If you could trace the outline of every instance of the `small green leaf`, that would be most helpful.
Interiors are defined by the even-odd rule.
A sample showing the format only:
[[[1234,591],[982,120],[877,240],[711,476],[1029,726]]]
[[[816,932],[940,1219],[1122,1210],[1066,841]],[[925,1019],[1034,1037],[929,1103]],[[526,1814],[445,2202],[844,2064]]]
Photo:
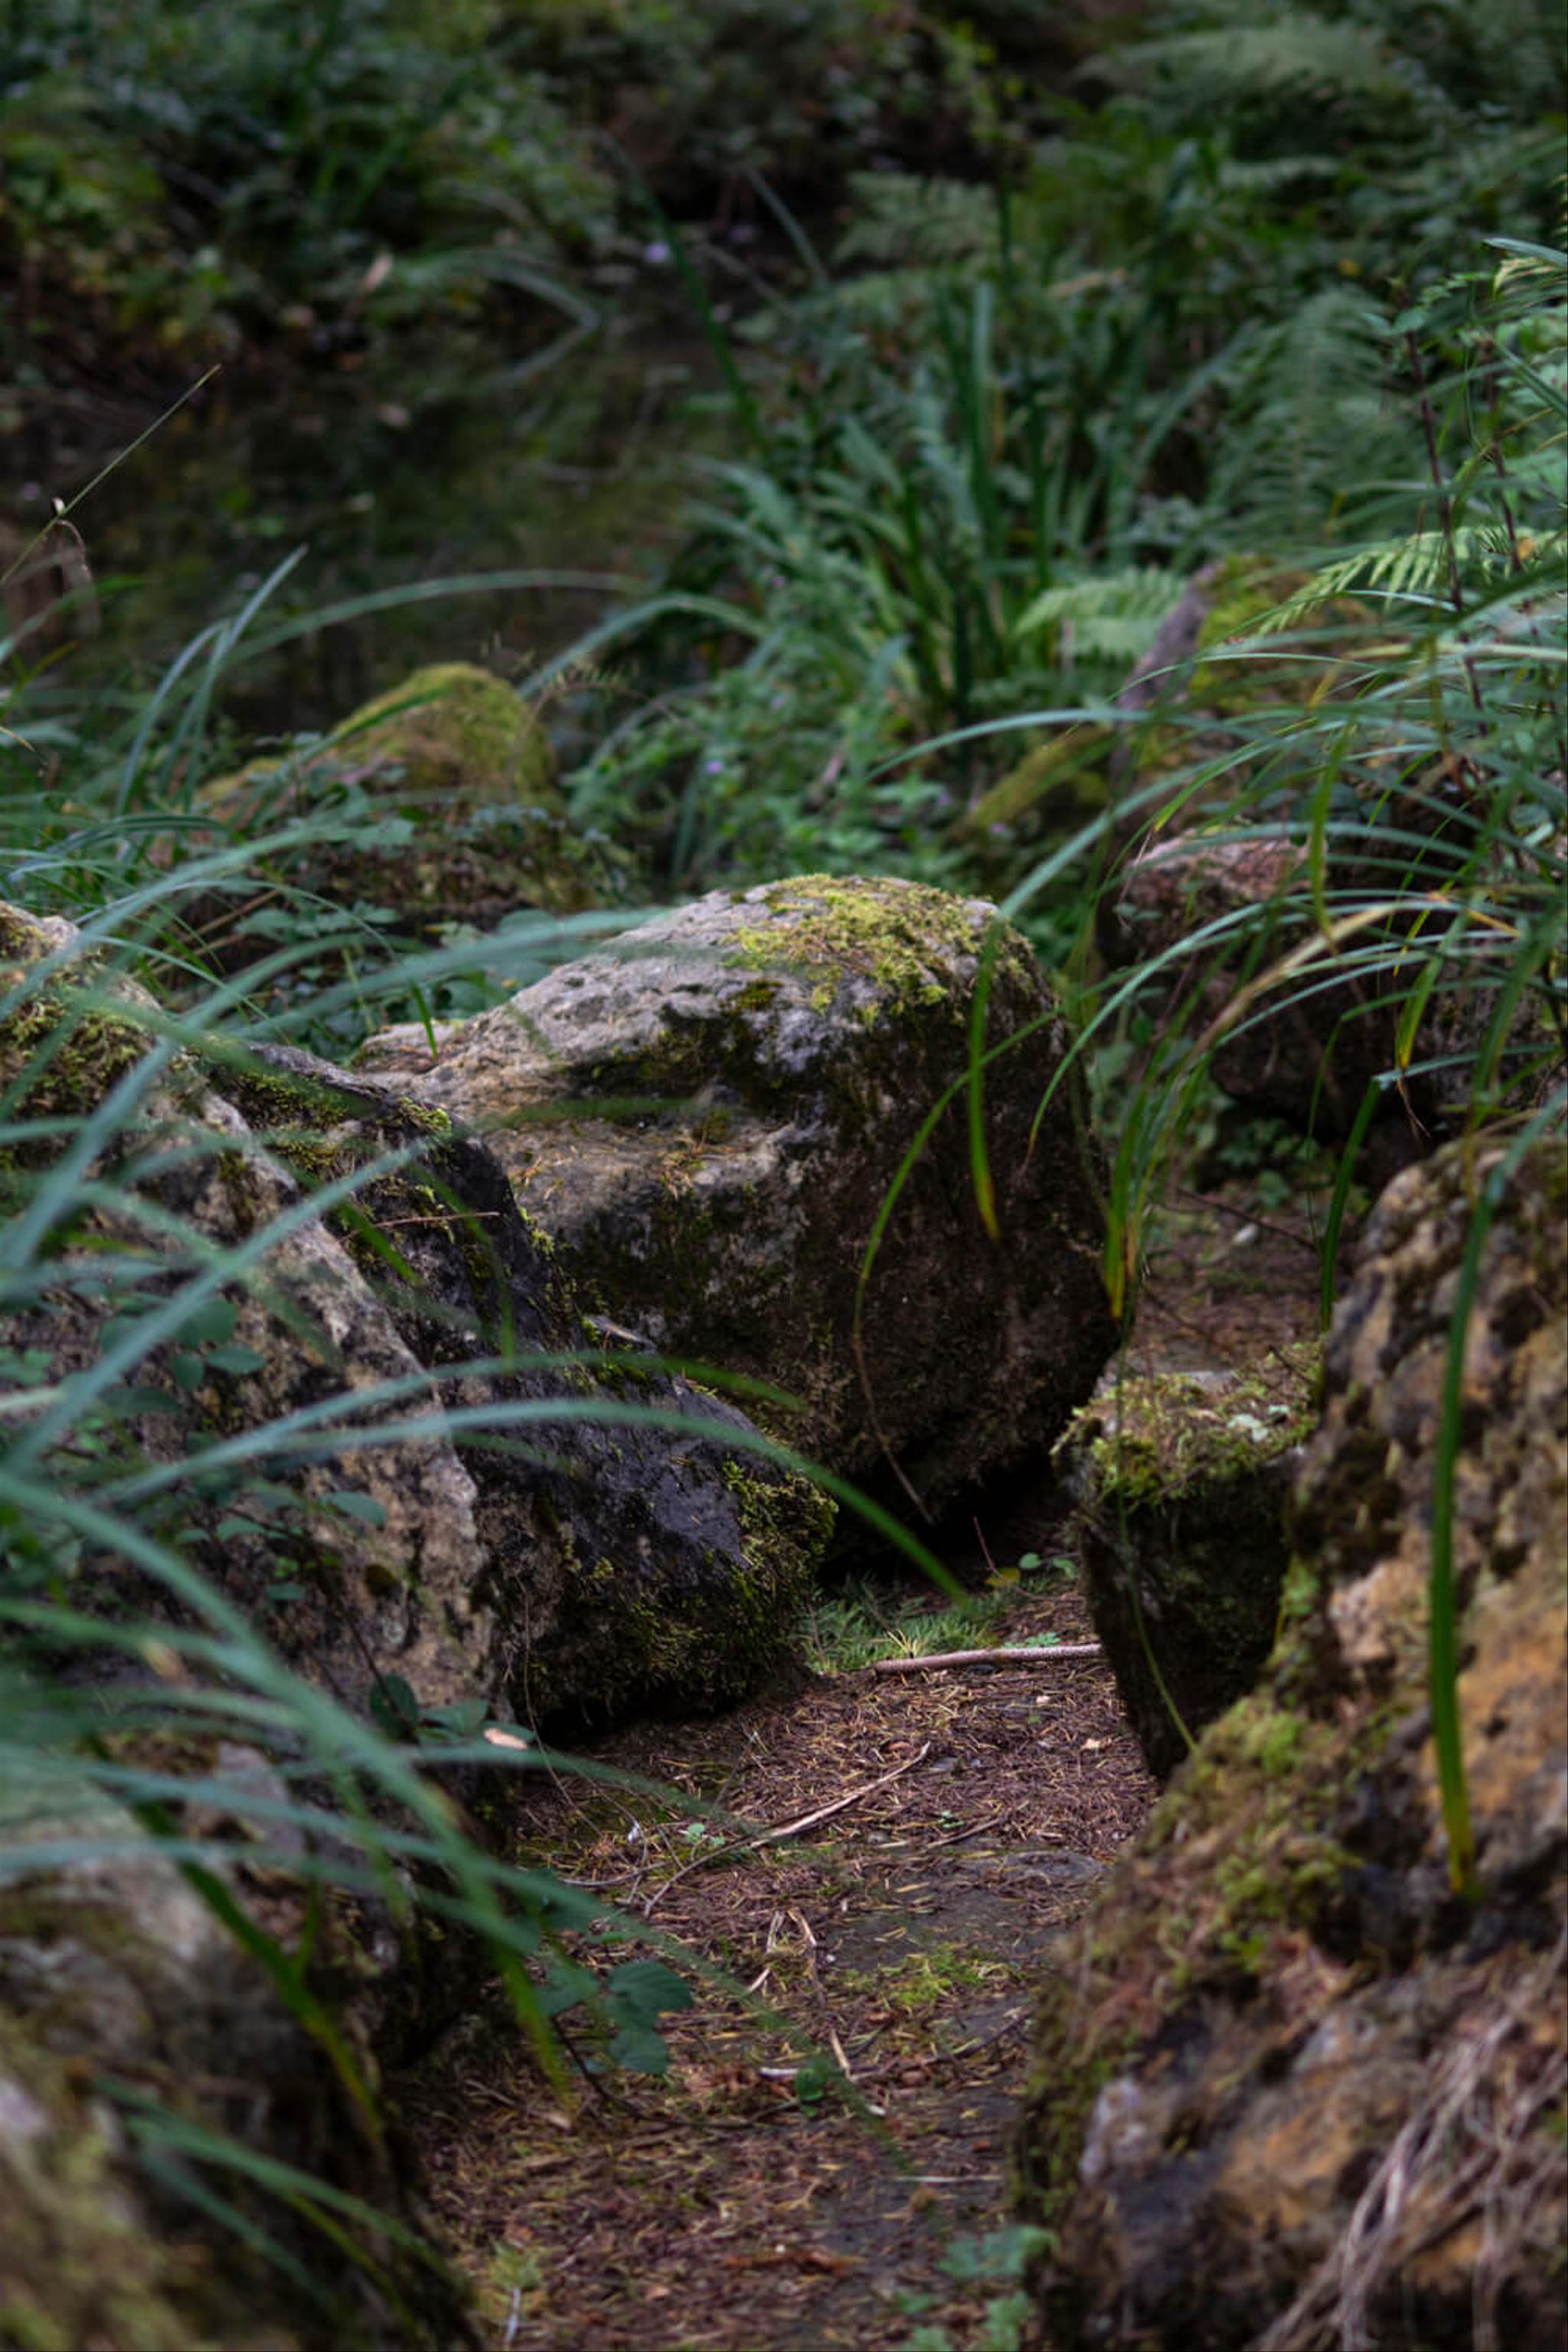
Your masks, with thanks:
[[[794,2085],[795,2098],[805,2107],[815,2110],[840,2079],[837,2068],[826,2057],[816,2057],[803,2063],[796,2071]]]
[[[1027,2225],[1008,2226],[983,2235],[955,2239],[942,2258],[941,2267],[954,2280],[963,2284],[983,2282],[1013,2283],[1020,2278],[1028,2263],[1047,2250],[1051,2242],[1049,2233]]]
[[[579,2005],[597,2003],[599,1996],[598,1981],[592,1972],[572,1962],[560,1960],[552,1965],[542,1984],[537,1990],[538,2007],[545,2017],[552,2018]]]
[[[609,2054],[615,2063],[629,2072],[658,2076],[668,2074],[670,2061],[668,2046],[660,2036],[646,2025],[626,2027],[615,2035],[610,2044]]]
[[[150,1385],[131,1384],[106,1392],[100,1402],[108,1416],[125,1418],[152,1414],[180,1415],[185,1410],[180,1401]]]
[[[380,1727],[393,1738],[405,1738],[416,1731],[420,1713],[417,1697],[405,1677],[394,1675],[379,1678],[371,1690],[369,1702],[371,1714]]]
[[[610,1972],[606,1990],[616,2014],[637,2023],[647,2022],[664,2011],[686,2010],[693,2006],[693,1995],[688,1984],[660,1959],[644,1958],[620,1964]]]
[[[426,1709],[421,1717],[421,1738],[427,1743],[463,1741],[472,1738],[485,1722],[488,1712],[484,1699],[476,1697]]]
[[[179,1338],[189,1347],[225,1342],[230,1339],[237,1318],[237,1308],[233,1302],[220,1297],[203,1301],[180,1328]]]

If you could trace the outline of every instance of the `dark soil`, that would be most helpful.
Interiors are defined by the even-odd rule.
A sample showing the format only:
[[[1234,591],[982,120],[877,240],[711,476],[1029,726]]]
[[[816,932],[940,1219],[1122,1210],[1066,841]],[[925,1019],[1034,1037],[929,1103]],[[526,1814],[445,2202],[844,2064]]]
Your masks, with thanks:
[[[1101,1658],[1030,1665],[833,1675],[700,1726],[639,1727],[597,1746],[595,1760],[721,1810],[699,1818],[640,1791],[563,1778],[531,1799],[526,1851],[639,1922],[699,1993],[695,2009],[665,2021],[672,2063],[665,2077],[580,2074],[569,2098],[547,2085],[513,2026],[473,2020],[405,2089],[438,2210],[496,2347],[545,2352],[1030,2352],[1038,2324],[1018,2284],[1007,2164],[1035,1991],[1058,1944],[1154,1793]],[[1238,1187],[1235,1203],[1177,1202],[1150,1270],[1136,1345],[1161,1362],[1244,1363],[1314,1328],[1316,1268],[1300,1216],[1252,1217]],[[958,1565],[979,1580],[988,1561],[1060,1550],[1054,1492],[1047,1485],[974,1528],[979,1556]],[[984,1643],[1090,1638],[1075,1585],[1016,1591]]]

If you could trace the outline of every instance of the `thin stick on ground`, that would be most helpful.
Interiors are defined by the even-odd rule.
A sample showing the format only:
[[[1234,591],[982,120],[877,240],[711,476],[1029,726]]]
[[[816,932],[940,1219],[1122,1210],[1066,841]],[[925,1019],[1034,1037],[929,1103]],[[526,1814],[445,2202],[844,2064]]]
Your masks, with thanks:
[[[797,1835],[868,1797],[879,1792],[920,1765],[931,1754],[931,1743],[928,1740],[915,1755],[877,1779],[848,1792],[826,1805],[787,1823],[770,1830],[745,1843],[759,1847]]]
[[[1098,1658],[1103,1654],[1100,1643],[1053,1644],[1048,1647],[999,1647],[931,1654],[875,1661],[872,1671],[879,1675],[905,1674],[940,1669],[996,1664],[1030,1667],[1050,1664],[1058,1662]]]
[[[795,1836],[882,1790],[921,1764],[931,1752],[931,1742],[926,1742],[917,1754],[877,1779],[853,1790],[830,1803],[798,1819],[752,1836],[737,1840],[710,1854],[700,1855],[682,1867],[655,1891],[642,1908],[646,1918],[679,1882],[695,1871],[734,1859],[739,1853],[758,1849]]]

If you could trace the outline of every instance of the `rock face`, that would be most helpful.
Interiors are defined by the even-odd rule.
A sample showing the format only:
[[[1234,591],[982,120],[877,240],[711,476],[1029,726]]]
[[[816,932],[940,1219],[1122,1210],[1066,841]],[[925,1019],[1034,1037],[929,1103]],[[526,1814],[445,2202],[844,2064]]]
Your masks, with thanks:
[[[1256,837],[1234,837],[1249,822],[1247,727],[1254,713],[1333,690],[1334,672],[1324,662],[1304,663],[1286,650],[1226,661],[1226,640],[1247,638],[1266,612],[1308,584],[1308,575],[1250,556],[1204,566],[1118,700],[1125,708],[1149,711],[1150,724],[1120,739],[1114,770],[1124,793],[1142,793],[1166,769],[1179,793],[1185,772],[1210,761],[1224,762],[1217,774],[1161,815],[1161,827],[1126,862],[1100,911],[1100,941],[1110,961],[1121,965],[1165,956],[1210,925],[1229,926],[1190,958],[1174,957],[1165,968],[1169,1013],[1185,1001],[1191,1034],[1215,1021],[1246,978],[1267,971],[1310,934],[1308,857],[1303,845],[1259,824]],[[1212,1055],[1214,1080],[1240,1105],[1333,1139],[1349,1133],[1370,1080],[1393,1062],[1394,1016],[1376,1010],[1365,982],[1349,979],[1330,989],[1273,991],[1231,1027]],[[1418,1155],[1410,1125],[1393,1097],[1380,1117],[1374,1150],[1383,1177]],[[1339,650],[1346,635],[1370,628],[1373,615],[1352,600],[1338,599],[1328,608]],[[1296,756],[1297,773],[1276,781],[1303,795],[1315,779],[1310,750]],[[1149,803],[1130,821],[1143,829],[1157,813]],[[1289,755],[1273,744],[1274,766]]]
[[[741,1696],[785,1650],[832,1509],[805,1482],[759,1458],[742,1414],[679,1381],[643,1370],[539,1362],[594,1346],[545,1244],[520,1217],[501,1171],[480,1145],[454,1139],[444,1118],[300,1055],[281,1053],[258,1072],[181,1056],[151,1083],[103,1151],[120,1193],[84,1209],[34,1297],[7,1318],[0,1340],[45,1386],[91,1374],[110,1339],[197,1282],[215,1251],[242,1255],[234,1277],[203,1293],[87,1412],[90,1489],[173,1528],[292,1660],[358,1707],[395,1687],[417,1711],[479,1698],[516,1716],[605,1719],[646,1706],[711,1706]],[[27,968],[72,935],[4,909],[0,935],[15,989],[0,1013],[0,1071],[23,1118],[89,1112],[147,1057],[149,1003],[81,961],[33,988]],[[89,1557],[81,1570],[112,1595],[126,1588],[125,1563]],[[14,1202],[36,1198],[39,1166],[5,1169]],[[308,1194],[336,1183],[341,1195],[324,1217],[311,1213]],[[637,1412],[683,1416],[683,1432],[636,1423]],[[503,1352],[510,1368],[473,1373],[464,1367]],[[132,1269],[106,1293],[104,1263]]]
[[[1152,1770],[1163,1779],[1183,1760],[1194,1735],[1254,1686],[1273,1646],[1289,1552],[1285,1521],[1289,1489],[1313,1421],[1318,1349],[1299,1345],[1279,1350],[1245,1373],[1109,1373],[1058,1445],[1057,1457],[1077,1505],[1075,1533],[1093,1621],[1116,1676],[1119,1692]]]
[[[431,938],[451,924],[489,930],[520,908],[565,914],[600,902],[612,877],[604,850],[573,837],[548,740],[535,717],[503,681],[471,665],[446,664],[426,667],[345,719],[324,742],[283,760],[259,760],[209,787],[202,798],[214,817],[255,832],[309,817],[316,836],[300,851],[279,853],[285,878],[344,907],[361,903],[393,911],[403,929]]]
[[[52,1787],[0,1791],[0,2342],[20,2347],[127,2347],[127,2352],[199,2352],[217,2343],[257,2352],[446,2352],[476,2344],[457,2284],[395,2235],[422,2226],[405,2173],[318,2042],[303,2030],[267,1977],[129,1815],[79,1784],[71,1799]],[[353,2221],[343,2235],[363,2259],[348,2259],[292,2205],[213,2153],[227,2137],[265,2162],[289,2167],[389,2216],[390,2232]],[[179,2192],[192,2176],[278,2250],[272,2261]],[[363,2087],[374,2087],[374,2062],[343,2025],[339,2042]],[[100,1854],[64,1864],[46,1859],[60,1840],[97,1843]],[[204,2153],[182,2135],[210,2135]]]
[[[1189,1034],[1215,1032],[1210,1067],[1215,1082],[1237,1103],[1327,1140],[1349,1135],[1369,1085],[1393,1066],[1399,1001],[1379,1002],[1377,985],[1362,977],[1325,982],[1321,972],[1268,990],[1231,1018],[1228,1009],[1250,978],[1267,973],[1311,937],[1306,854],[1298,844],[1260,831],[1256,839],[1218,838],[1197,830],[1152,845],[1127,864],[1100,934],[1111,960],[1123,962],[1168,955],[1210,926],[1226,925],[1193,956],[1175,955],[1166,968],[1169,1015],[1181,1013]],[[1408,1080],[1404,1102],[1392,1087],[1379,1105],[1370,1135],[1371,1166],[1382,1179],[1422,1155],[1454,1108],[1428,1074]],[[1470,1059],[1479,1041],[1479,1032],[1468,1039]]]
[[[1394,1180],[1373,1215],[1328,1345],[1325,1411],[1299,1483],[1287,1627],[1263,1686],[1211,1727],[1089,1916],[1045,1998],[1019,2156],[1026,2204],[1059,2232],[1045,2300],[1063,2345],[1171,2347],[1171,2352],[1313,2352],[1352,2341],[1395,2352],[1447,2352],[1489,2340],[1541,2352],[1562,2344],[1565,2321],[1563,2123],[1568,2066],[1564,1587],[1568,1570],[1568,1294],[1563,1147],[1540,1145],[1512,1178],[1485,1252],[1467,1348],[1454,1557],[1463,1612],[1458,1696],[1482,1895],[1476,1907],[1451,1894],[1426,1686],[1435,1435],[1472,1194],[1501,1156],[1458,1146]]]
[[[911,884],[806,878],[702,899],[521,992],[503,1007],[438,1033],[435,1065],[424,1030],[394,1029],[369,1042],[359,1060],[489,1139],[526,1210],[556,1241],[560,1262],[585,1293],[679,1357],[776,1384],[800,1402],[799,1412],[753,1409],[800,1451],[857,1478],[888,1482],[889,1457],[926,1507],[1050,1442],[1090,1389],[1114,1342],[1100,1273],[1101,1166],[1062,1088],[1031,1133],[1068,1043],[1049,987],[1022,939],[1001,932],[984,1035],[987,1047],[1019,1041],[984,1071],[985,1129],[1001,1240],[989,1237],[976,1202],[962,1094],[972,1008],[993,909]],[[858,1353],[854,1321],[861,1260],[927,1115],[952,1094],[889,1213],[865,1296]]]

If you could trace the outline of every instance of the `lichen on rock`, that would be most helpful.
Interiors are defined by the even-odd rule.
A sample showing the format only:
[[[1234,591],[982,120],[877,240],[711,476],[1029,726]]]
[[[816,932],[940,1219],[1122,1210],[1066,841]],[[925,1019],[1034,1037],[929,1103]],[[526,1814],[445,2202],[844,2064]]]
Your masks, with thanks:
[[[197,1325],[147,1349],[125,1394],[102,1401],[107,1465],[139,1461],[188,1552],[267,1625],[285,1656],[361,1709],[394,1675],[424,1710],[479,1698],[516,1715],[607,1721],[647,1706],[714,1706],[742,1696],[788,1651],[832,1507],[766,1452],[737,1410],[662,1370],[649,1369],[630,1399],[620,1375],[596,1369],[570,1281],[519,1212],[501,1170],[481,1145],[456,1138],[442,1109],[282,1048],[237,1063],[216,1049],[154,1077],[103,1151],[119,1169],[122,1195],[82,1205],[45,1296],[18,1307],[1,1333],[9,1362],[42,1365],[51,1384],[96,1363],[111,1313],[126,1321],[163,1307],[216,1253],[237,1264],[215,1299],[222,1331]],[[107,1608],[158,1605],[121,1558],[85,1561],[79,1591]],[[118,1070],[79,1059],[64,1111],[79,1120],[100,1103]],[[285,1424],[288,1432],[231,1462],[225,1442]],[[100,1270],[114,1255],[137,1270],[128,1290],[106,1290]],[[726,1479],[725,1464],[751,1453],[749,1504]],[[39,955],[71,947],[68,928],[36,936]],[[64,1071],[60,1056],[28,1031],[28,1053]],[[43,1165],[17,1172],[18,1183],[48,1182]],[[280,1579],[291,1588],[286,1609],[268,1601]],[[309,1202],[331,1186],[338,1195],[317,1215]],[[582,1563],[610,1564],[589,1588]]]
[[[1310,1341],[1283,1347],[1243,1372],[1136,1372],[1114,1366],[1058,1445],[1057,1461],[1076,1504],[1075,1528],[1091,1614],[1117,1677],[1118,1688],[1152,1770],[1164,1778],[1184,1759],[1193,1736],[1251,1687],[1273,1648],[1288,1559],[1286,1507],[1301,1446],[1314,1423],[1321,1349]]]
[[[1562,2343],[1568,2286],[1562,2224],[1568,2038],[1562,1969],[1568,1938],[1568,1705],[1562,1625],[1568,1579],[1568,1263],[1563,1239],[1563,1145],[1538,1145],[1511,1178],[1486,1250],[1466,1351],[1467,1411],[1456,1506],[1457,1570],[1463,1621],[1458,1696],[1483,1896],[1476,1910],[1452,1894],[1427,1704],[1427,1585],[1434,1456],[1457,1280],[1476,1188],[1498,1164],[1498,1150],[1457,1146],[1395,1180],[1374,1212],[1327,1345],[1325,1409],[1299,1479],[1283,1633],[1262,1685],[1210,1727],[1086,1918],[1043,1998],[1018,2160],[1026,2207],[1058,2232],[1058,2256],[1043,2284],[1054,2330],[1065,2347],[1143,2344],[1201,2352],[1316,2352],[1356,2328],[1383,2352],[1460,2352],[1482,2315],[1500,2340],[1542,2351]]]
[[[1060,1079],[1068,1036],[1054,992],[1025,943],[984,904],[909,883],[807,877],[706,898],[644,926],[472,1020],[427,1034],[410,1026],[371,1040],[359,1057],[489,1139],[528,1213],[548,1232],[582,1290],[673,1355],[788,1391],[795,1409],[755,1402],[763,1423],[799,1451],[854,1477],[910,1486],[933,1509],[963,1486],[1047,1445],[1092,1386],[1114,1339],[1100,1277],[1102,1162]],[[977,1202],[964,1112],[972,1015],[984,968],[989,998],[982,1086],[1000,1241],[988,1233]]]
[[[408,2239],[424,2219],[389,2136],[369,2123],[365,2099],[378,2090],[375,2063],[347,2017],[338,2020],[339,2066],[303,2025],[276,1984],[132,1815],[58,1766],[34,1781],[0,1790],[0,2341],[20,2352],[73,2352],[89,2344],[183,2352],[241,2343],[258,2352],[439,2352],[473,2343],[460,2288],[431,2251],[416,2256]],[[325,2197],[349,2196],[388,2218],[385,2232],[356,2221],[354,2261],[311,2222],[307,2200],[268,2193],[268,2166],[323,2183]],[[335,1942],[321,1914],[300,1951],[301,1985],[324,1986]],[[276,1869],[268,1874],[273,1931],[287,1906]],[[210,1866],[226,1884],[243,1872],[243,1845],[232,1864]],[[297,1888],[289,1941],[305,1915],[304,1888]]]

